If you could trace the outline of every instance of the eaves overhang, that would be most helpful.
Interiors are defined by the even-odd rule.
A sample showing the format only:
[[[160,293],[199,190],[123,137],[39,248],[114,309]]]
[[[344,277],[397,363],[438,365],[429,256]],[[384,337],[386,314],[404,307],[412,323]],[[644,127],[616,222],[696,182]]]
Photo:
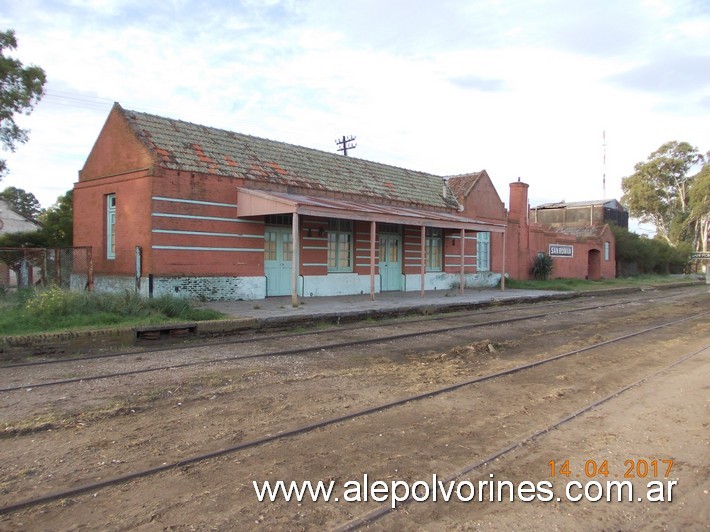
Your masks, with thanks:
[[[453,213],[433,211],[420,208],[370,203],[340,199],[326,198],[243,188],[238,188],[238,214],[239,218],[293,213],[320,217],[355,220],[452,229],[462,229],[470,231],[504,233],[506,228],[505,224],[477,220]]]

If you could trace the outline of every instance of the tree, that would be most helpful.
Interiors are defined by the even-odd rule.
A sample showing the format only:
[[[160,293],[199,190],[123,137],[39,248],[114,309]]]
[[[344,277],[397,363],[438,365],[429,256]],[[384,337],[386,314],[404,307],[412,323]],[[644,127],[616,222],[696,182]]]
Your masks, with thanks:
[[[44,213],[40,219],[42,226],[41,232],[45,235],[45,239],[50,247],[71,247],[73,242],[73,191],[71,190],[58,198],[57,202]]]
[[[635,173],[622,179],[622,187],[624,194],[621,201],[629,210],[630,214],[644,222],[652,222],[656,226],[659,236],[670,243],[675,244],[686,239],[688,234],[689,192],[693,177],[688,174],[694,166],[704,161],[703,154],[686,142],[671,141],[664,144],[650,155],[647,161],[635,164]]]
[[[5,199],[12,209],[26,218],[36,222],[40,216],[44,211],[36,197],[31,193],[25,191],[14,187],[6,187],[0,194],[0,198]]]
[[[694,226],[694,248],[698,251],[708,251],[708,240],[710,236],[710,162],[707,162],[694,178],[689,191],[689,203],[690,209],[689,218]],[[708,160],[710,161],[710,152],[708,152]]]
[[[73,238],[73,191],[70,190],[58,198],[56,203],[40,215],[37,220],[41,226],[37,231],[17,233],[10,233],[0,236],[0,247],[47,247],[56,248],[72,246]]]
[[[14,30],[8,30],[0,33],[0,145],[6,150],[14,151],[17,143],[25,143],[28,139],[28,131],[20,128],[15,121],[13,116],[19,113],[29,114],[43,95],[46,75],[43,69],[33,65],[25,66],[18,60],[4,55],[6,50],[14,50],[18,47]],[[0,179],[6,172],[6,161],[0,158]]]

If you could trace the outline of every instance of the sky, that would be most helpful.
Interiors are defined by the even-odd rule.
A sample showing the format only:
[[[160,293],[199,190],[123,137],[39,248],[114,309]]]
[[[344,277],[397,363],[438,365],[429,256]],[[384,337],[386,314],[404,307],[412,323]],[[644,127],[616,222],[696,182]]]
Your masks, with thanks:
[[[378,0],[335,2],[328,0],[157,1],[147,0],[0,0],[0,30],[15,29],[19,47],[12,55],[47,72],[46,94],[32,113],[17,120],[30,131],[30,142],[0,156],[7,158],[10,173],[0,183],[32,192],[46,208],[72,187],[113,105],[272,139],[336,153],[335,139],[349,134],[358,137],[351,156],[444,176],[486,169],[507,205],[509,183],[519,178],[530,185],[530,204],[622,197],[621,180],[667,140],[687,141],[704,153],[710,150],[710,0],[596,0],[588,3],[563,0],[444,0],[430,1]]]

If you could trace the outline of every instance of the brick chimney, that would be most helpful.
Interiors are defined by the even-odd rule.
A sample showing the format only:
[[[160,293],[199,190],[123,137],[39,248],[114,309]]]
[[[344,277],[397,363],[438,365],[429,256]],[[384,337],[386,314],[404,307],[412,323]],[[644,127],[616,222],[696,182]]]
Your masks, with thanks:
[[[517,182],[510,183],[509,210],[509,219],[518,222],[521,228],[525,228],[529,225],[528,214],[529,209],[528,198],[528,189],[529,185],[523,182],[522,183],[519,177]]]

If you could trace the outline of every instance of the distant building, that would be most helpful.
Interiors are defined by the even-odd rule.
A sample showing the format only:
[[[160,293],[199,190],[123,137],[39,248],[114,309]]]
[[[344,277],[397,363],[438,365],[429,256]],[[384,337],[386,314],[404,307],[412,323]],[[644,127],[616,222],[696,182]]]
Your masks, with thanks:
[[[0,198],[0,235],[25,232],[30,232],[38,230],[41,227],[36,223],[26,218],[14,210],[6,200]],[[21,285],[25,286],[31,284],[33,278],[34,270],[28,262],[23,262],[14,269],[9,266],[0,255],[0,287],[16,286]]]
[[[552,278],[580,278],[593,280],[614,278],[616,274],[615,255],[615,238],[607,223],[591,226],[565,227],[533,222],[528,204],[528,184],[518,181],[509,184],[509,209],[507,213],[485,170],[451,178],[448,183],[453,193],[464,208],[463,212],[480,220],[493,220],[506,216],[507,226],[505,235],[490,234],[490,247],[495,250],[505,247],[505,254],[493,253],[492,267],[504,269],[514,279],[526,279],[531,277],[530,269],[536,256],[542,254],[550,255],[554,260]],[[506,261],[504,266],[500,264],[501,259]]]
[[[31,232],[39,229],[39,225],[16,212],[6,200],[0,198],[0,235],[10,233]]]
[[[608,200],[583,201],[575,202],[560,202],[543,204],[531,209],[533,222],[558,227],[572,228],[598,226],[602,226],[609,223],[613,223],[624,228],[628,228],[628,212],[616,199]]]

